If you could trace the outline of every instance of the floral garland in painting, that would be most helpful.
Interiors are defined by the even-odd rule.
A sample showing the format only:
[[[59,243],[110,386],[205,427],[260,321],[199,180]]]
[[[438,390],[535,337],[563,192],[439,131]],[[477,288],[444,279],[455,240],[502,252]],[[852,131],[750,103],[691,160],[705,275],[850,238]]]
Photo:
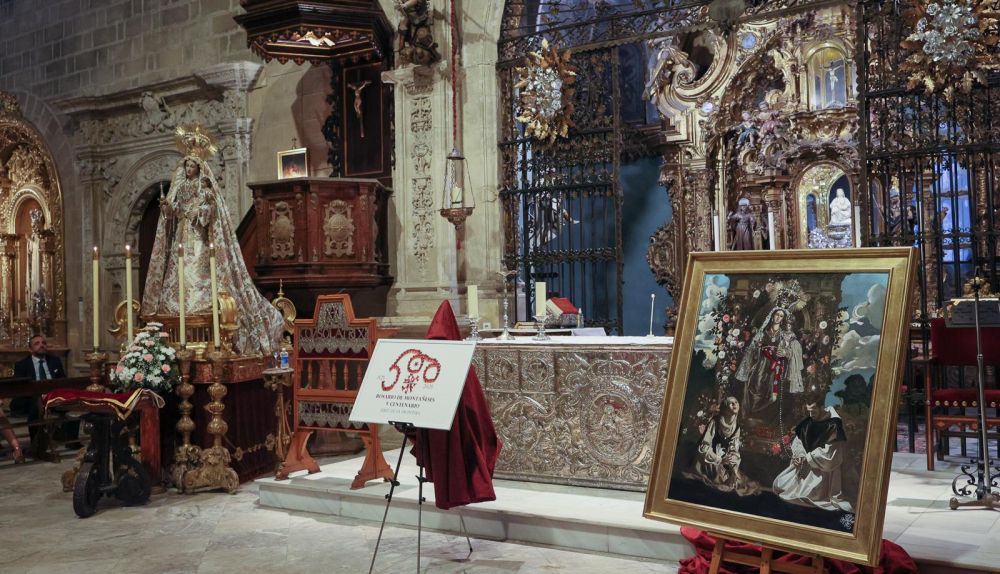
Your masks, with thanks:
[[[952,101],[956,88],[964,93],[970,92],[975,81],[985,85],[987,72],[1000,67],[997,27],[999,13],[993,9],[994,0],[938,0],[929,3],[918,2],[904,13],[904,19],[915,30],[901,42],[902,47],[911,52],[900,68],[909,74],[907,86],[909,90],[922,86],[927,95],[941,91],[947,100]]]
[[[567,137],[569,128],[574,126],[572,119],[574,110],[573,97],[575,92],[573,85],[576,80],[576,68],[569,63],[570,51],[566,50],[561,54],[543,38],[541,51],[529,53],[525,60],[525,66],[514,69],[520,80],[513,87],[519,91],[520,109],[516,119],[525,125],[525,134],[536,138],[544,142],[553,143],[559,137]]]

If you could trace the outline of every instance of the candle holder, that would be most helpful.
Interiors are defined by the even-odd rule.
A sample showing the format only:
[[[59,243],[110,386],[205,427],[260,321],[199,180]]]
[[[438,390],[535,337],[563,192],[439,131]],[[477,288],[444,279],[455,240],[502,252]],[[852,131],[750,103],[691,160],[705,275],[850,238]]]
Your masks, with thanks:
[[[507,294],[505,288],[502,302],[503,310],[503,329],[501,334],[497,338],[502,341],[509,341],[514,339],[509,330],[509,303]]]
[[[190,365],[196,353],[183,344],[176,354],[180,367],[180,374],[181,380],[175,389],[175,393],[180,397],[181,401],[178,406],[180,417],[175,427],[182,437],[182,443],[176,447],[173,466],[170,473],[173,485],[180,491],[184,490],[182,484],[185,473],[196,468],[200,459],[201,453],[200,447],[191,444],[191,435],[196,426],[190,415],[194,407],[189,399],[194,394],[195,388],[190,382]]]
[[[289,368],[274,367],[263,371],[265,387],[276,393],[275,413],[278,421],[275,449],[276,460],[276,470],[280,469],[287,455],[287,449],[291,441],[292,432],[288,420],[288,414],[284,397],[284,389],[292,386],[292,375],[295,369]]]
[[[183,492],[191,493],[200,488],[220,488],[230,493],[235,492],[239,485],[238,475],[230,466],[231,456],[227,448],[221,442],[229,427],[222,416],[225,406],[222,400],[228,391],[222,382],[225,365],[228,355],[225,351],[215,350],[205,354],[211,366],[213,382],[208,386],[208,393],[212,400],[204,409],[212,416],[206,430],[212,435],[213,446],[202,450],[199,467],[184,473],[182,483]]]
[[[470,341],[480,341],[483,339],[479,334],[479,316],[469,316],[470,328],[470,332],[469,336],[464,339]]]
[[[535,315],[536,322],[536,326],[539,332],[531,339],[537,341],[543,341],[550,340],[550,338],[545,332],[545,325],[546,315]]]
[[[90,366],[90,376],[91,384],[86,387],[87,391],[104,393],[108,391],[103,383],[104,379],[104,366],[108,358],[108,353],[101,351],[96,345],[90,353],[86,355],[86,359]]]

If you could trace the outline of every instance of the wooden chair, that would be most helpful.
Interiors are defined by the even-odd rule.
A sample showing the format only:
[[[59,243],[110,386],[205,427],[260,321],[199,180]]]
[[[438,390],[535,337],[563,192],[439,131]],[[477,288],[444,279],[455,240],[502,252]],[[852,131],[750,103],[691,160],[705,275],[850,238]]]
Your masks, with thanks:
[[[292,472],[303,470],[314,473],[319,471],[319,466],[307,450],[307,440],[312,433],[318,431],[360,434],[366,450],[364,463],[352,483],[351,489],[362,488],[367,481],[380,478],[391,481],[393,474],[382,453],[377,425],[351,423],[349,417],[366,369],[378,339],[396,333],[395,329],[380,329],[375,318],[356,319],[349,295],[322,295],[317,298],[313,319],[298,319],[294,321],[292,366],[295,370],[292,387],[293,434],[286,459],[276,473],[276,479],[283,480]]]
[[[927,453],[927,470],[934,470],[935,458],[942,461],[946,450],[946,441],[951,436],[978,438],[978,414],[965,412],[969,408],[979,409],[975,374],[971,386],[958,388],[943,386],[947,367],[977,366],[977,350],[974,327],[947,327],[943,318],[931,319],[930,338],[930,353],[926,360],[924,375]],[[981,328],[981,340],[985,367],[1000,365],[1000,328]],[[993,388],[985,388],[987,408],[994,409],[993,416],[987,416],[987,425],[992,428],[1000,427],[1000,417],[996,417],[996,410],[1000,402],[1000,390]],[[957,425],[958,431],[950,430]],[[937,447],[933,440],[937,437]]]

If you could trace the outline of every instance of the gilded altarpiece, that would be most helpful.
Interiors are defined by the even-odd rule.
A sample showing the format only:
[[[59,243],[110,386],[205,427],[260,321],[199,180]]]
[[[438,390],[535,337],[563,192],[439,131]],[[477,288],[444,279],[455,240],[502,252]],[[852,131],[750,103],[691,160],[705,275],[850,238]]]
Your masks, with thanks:
[[[668,144],[661,170],[661,180],[669,194],[674,216],[653,235],[647,258],[657,278],[675,298],[686,255],[691,251],[852,246],[861,243],[858,209],[867,200],[856,191],[860,167],[857,149],[857,118],[854,53],[855,19],[850,6],[788,1],[751,7],[728,33],[714,27],[651,40],[656,56],[650,64],[647,94],[665,120],[664,136]],[[837,189],[843,189],[851,208],[839,211],[831,227],[829,206],[837,196]],[[823,164],[839,176],[819,182],[808,174]],[[747,219],[753,224],[737,231],[737,223]]]
[[[29,337],[36,332],[46,333],[52,340],[51,346],[59,348],[66,343],[66,322],[63,202],[59,178],[53,159],[39,131],[23,117],[17,99],[11,94],[0,92],[0,349],[26,349]],[[10,365],[0,357],[0,371],[5,371]]]
[[[598,342],[554,341],[550,344],[514,343],[483,343],[477,346],[473,362],[487,396],[496,429],[504,445],[494,473],[497,478],[642,491],[646,487],[652,462],[654,438],[661,412],[667,366],[670,358],[671,345],[666,338],[657,338],[654,344],[628,344],[626,339],[603,339]]]

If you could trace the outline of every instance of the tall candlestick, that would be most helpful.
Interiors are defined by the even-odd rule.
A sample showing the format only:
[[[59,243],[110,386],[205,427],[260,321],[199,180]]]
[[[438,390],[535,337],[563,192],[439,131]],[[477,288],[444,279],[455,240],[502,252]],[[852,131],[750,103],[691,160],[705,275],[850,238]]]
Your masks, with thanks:
[[[653,322],[655,302],[655,293],[651,293],[651,303],[649,325],[649,329],[648,336],[653,337]]]
[[[477,285],[469,285],[467,294],[468,300],[468,315],[471,317],[479,317],[478,298],[478,289]]]
[[[216,349],[220,349],[219,303],[218,298],[218,288],[216,266],[216,261],[214,249],[214,244],[210,243],[209,248],[210,277],[211,285],[213,332],[213,343]]]
[[[535,317],[541,316],[544,317],[546,314],[546,286],[545,282],[536,282],[535,285]]]
[[[100,307],[99,302],[99,257],[98,246],[93,246],[92,271],[92,289],[93,339],[94,350],[99,349],[100,336],[99,325],[99,311]]]
[[[130,345],[133,340],[133,315],[132,300],[133,296],[132,291],[132,264],[131,249],[130,245],[125,245],[125,252],[126,286],[127,333],[127,342],[126,346]]]
[[[774,215],[772,211],[768,211],[768,228],[769,250],[777,250],[776,241],[775,224],[774,219]]]
[[[719,213],[714,213],[712,222],[713,228],[713,250],[717,252],[720,251],[720,228]]]
[[[182,347],[186,345],[186,315],[185,311],[186,307],[185,269],[184,252],[183,244],[179,244],[177,251],[178,262],[177,267],[178,272],[179,294],[178,306],[179,312],[179,340]]]

